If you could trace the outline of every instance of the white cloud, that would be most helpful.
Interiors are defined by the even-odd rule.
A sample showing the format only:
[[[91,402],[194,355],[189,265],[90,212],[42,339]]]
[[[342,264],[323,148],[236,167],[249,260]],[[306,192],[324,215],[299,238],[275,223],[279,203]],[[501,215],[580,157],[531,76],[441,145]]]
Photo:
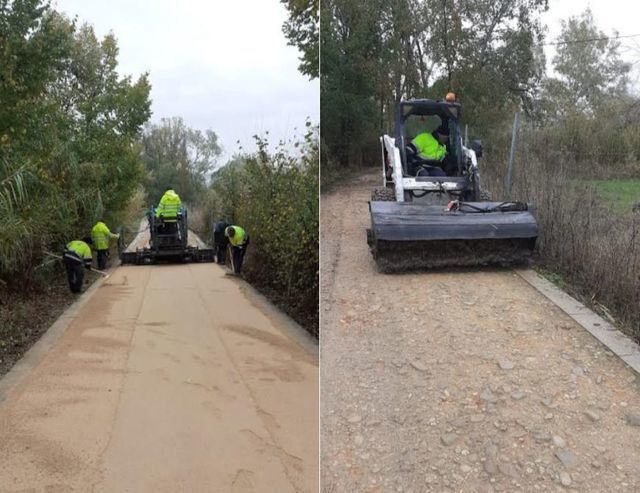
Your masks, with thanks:
[[[246,0],[241,2],[194,0],[175,1],[169,0],[109,0],[55,0],[54,7],[70,16],[93,25],[99,38],[112,31],[118,40],[120,73],[136,77],[147,71],[151,74],[153,123],[164,117],[182,116],[187,125],[201,129],[210,128],[218,134],[228,157],[235,151],[237,139],[246,147],[251,147],[252,135],[269,130],[274,140],[293,137],[294,127],[304,128],[305,118],[319,121],[319,82],[309,80],[297,71],[299,52],[293,47],[288,46],[281,29],[287,13],[278,0]]]

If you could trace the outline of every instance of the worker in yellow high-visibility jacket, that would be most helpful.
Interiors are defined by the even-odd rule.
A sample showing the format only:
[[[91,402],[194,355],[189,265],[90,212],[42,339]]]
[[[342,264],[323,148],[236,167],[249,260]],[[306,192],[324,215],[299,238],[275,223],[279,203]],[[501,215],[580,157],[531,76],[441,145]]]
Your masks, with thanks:
[[[182,206],[180,196],[170,187],[168,187],[160,200],[158,207],[155,210],[155,217],[162,220],[158,231],[164,234],[173,234],[177,232],[177,218]]]
[[[232,265],[234,274],[240,275],[243,261],[249,242],[249,237],[245,230],[239,226],[235,225],[231,225],[226,228],[225,235],[229,240],[229,245],[232,251]]]
[[[176,219],[181,207],[181,200],[178,194],[173,189],[168,187],[162,197],[156,210],[156,217],[161,218],[166,222],[176,222]]]
[[[91,237],[86,237],[81,240],[75,240],[68,243],[63,254],[63,259],[67,273],[69,286],[72,293],[79,293],[82,287],[84,276],[84,269],[91,269],[92,261],[92,255],[90,245],[92,241]]]
[[[106,269],[109,255],[109,250],[110,240],[119,238],[119,234],[112,233],[104,222],[100,220],[92,227],[91,234],[94,248],[97,254],[97,263],[98,269],[102,270]]]
[[[412,164],[416,171],[420,170],[424,175],[437,176],[447,176],[443,169],[444,161],[447,156],[447,149],[446,145],[449,138],[449,130],[447,126],[441,124],[433,133],[424,132],[417,135],[406,148],[408,161]]]

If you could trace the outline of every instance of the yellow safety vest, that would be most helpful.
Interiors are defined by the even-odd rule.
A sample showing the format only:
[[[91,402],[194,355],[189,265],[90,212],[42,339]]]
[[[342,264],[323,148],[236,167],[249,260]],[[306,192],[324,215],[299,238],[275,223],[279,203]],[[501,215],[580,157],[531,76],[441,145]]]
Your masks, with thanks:
[[[229,238],[229,242],[234,246],[241,246],[245,241],[246,237],[246,233],[244,229],[238,226],[233,225],[233,230],[234,228],[235,233],[233,237],[229,237],[228,234],[229,226],[225,231],[225,235]]]
[[[435,160],[440,161],[446,156],[446,146],[442,145],[431,133],[423,133],[418,135],[412,140],[412,144],[416,147],[419,157],[426,160]]]
[[[156,210],[156,217],[161,217],[167,220],[175,220],[180,209],[181,205],[181,201],[179,196],[172,190],[167,190],[161,199],[159,204]]]
[[[117,238],[119,235],[111,233],[109,229],[105,223],[98,221],[92,229],[91,234],[94,246],[96,250],[107,250],[109,247],[109,242],[111,238]]]
[[[79,240],[75,240],[70,242],[66,245],[66,249],[78,255],[82,259],[91,261],[92,255],[91,250],[88,244]]]

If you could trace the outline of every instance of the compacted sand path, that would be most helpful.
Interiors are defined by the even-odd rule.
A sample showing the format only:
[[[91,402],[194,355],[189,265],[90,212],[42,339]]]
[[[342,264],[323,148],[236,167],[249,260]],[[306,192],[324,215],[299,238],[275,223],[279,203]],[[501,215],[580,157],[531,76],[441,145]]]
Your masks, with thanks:
[[[318,356],[292,337],[291,328],[282,328],[282,318],[235,279],[224,276],[224,270],[213,263],[119,267],[90,294],[90,298],[68,319],[68,327],[35,365],[10,378],[20,382],[2,393],[0,405],[0,492],[8,492],[248,492],[315,492],[318,484]]]

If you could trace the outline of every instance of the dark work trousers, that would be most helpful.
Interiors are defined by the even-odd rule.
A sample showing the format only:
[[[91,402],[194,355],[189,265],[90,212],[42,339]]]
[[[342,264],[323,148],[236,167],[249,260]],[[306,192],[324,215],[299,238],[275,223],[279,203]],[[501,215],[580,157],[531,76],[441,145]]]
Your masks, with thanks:
[[[229,244],[228,238],[225,235],[225,231],[229,224],[225,221],[218,221],[213,224],[213,229],[214,247],[216,254],[216,260],[218,264],[224,265],[226,262],[228,244]]]
[[[218,264],[225,264],[228,244],[228,240],[223,233],[214,232],[214,244],[215,248],[216,260]]]
[[[243,244],[239,246],[235,246],[231,245],[234,272],[237,274],[240,274],[245,253],[247,248],[249,244],[249,240],[248,237]]]
[[[66,251],[64,254],[64,262],[66,270],[70,289],[72,293],[80,293],[84,278],[84,268],[83,261],[73,252]]]
[[[107,263],[109,256],[109,252],[108,248],[103,250],[97,250],[97,265],[99,270],[105,270],[107,267]]]
[[[421,168],[418,172],[418,176],[447,176],[445,172],[442,168],[435,166],[426,166]]]

